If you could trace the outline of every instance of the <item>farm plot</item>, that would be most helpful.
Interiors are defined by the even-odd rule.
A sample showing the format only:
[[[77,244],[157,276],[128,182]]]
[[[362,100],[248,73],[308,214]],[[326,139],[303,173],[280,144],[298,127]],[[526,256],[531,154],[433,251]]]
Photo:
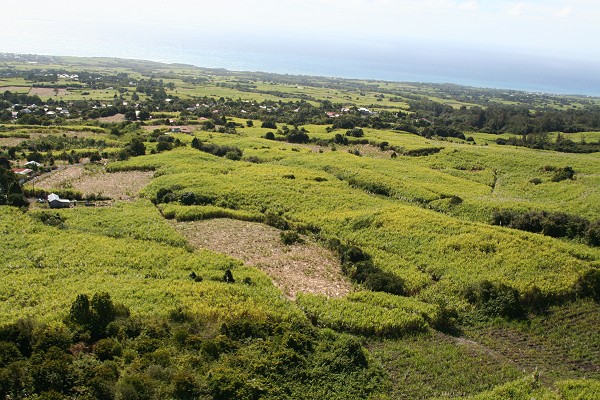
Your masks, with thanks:
[[[290,298],[295,298],[297,293],[302,292],[326,295],[332,297],[341,297],[349,293],[352,285],[342,276],[339,262],[334,254],[307,240],[303,243],[298,243],[287,246],[281,242],[279,230],[262,224],[228,219],[214,219],[205,221],[189,222],[173,222],[173,226],[195,247],[203,248],[222,253],[243,260],[246,264],[254,266],[266,272],[280,289]]]
[[[103,171],[87,171],[84,166],[70,166],[63,169],[59,170],[36,182],[36,186],[41,189],[51,190],[54,189],[72,189],[80,192],[85,195],[90,194],[100,195],[115,200],[132,200],[136,198],[138,193],[143,187],[149,183],[153,175],[153,172],[132,171],[112,173],[107,173]]]
[[[31,88],[28,94],[31,96],[37,95],[44,99],[48,97],[55,96],[63,96],[68,94],[68,90],[67,89],[57,88]]]
[[[27,140],[26,138],[12,137],[0,137],[0,147],[11,147],[16,146],[23,142],[23,141]]]

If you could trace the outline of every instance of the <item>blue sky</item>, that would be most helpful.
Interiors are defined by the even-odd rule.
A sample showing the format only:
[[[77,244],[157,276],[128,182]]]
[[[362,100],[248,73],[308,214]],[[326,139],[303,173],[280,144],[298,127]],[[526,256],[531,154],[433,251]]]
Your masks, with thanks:
[[[35,21],[45,25],[44,36],[37,39],[41,42],[69,39],[64,26],[72,25],[80,31],[99,29],[119,29],[124,35],[145,29],[167,33],[173,30],[210,31],[231,36],[249,34],[268,36],[272,35],[278,39],[299,38],[316,43],[320,40],[340,40],[369,42],[376,47],[411,40],[460,44],[547,55],[551,54],[578,59],[600,61],[600,54],[596,42],[600,35],[600,2],[589,0],[516,0],[427,0],[417,1],[395,0],[281,0],[277,1],[227,0],[197,1],[185,0],[153,1],[106,0],[99,2],[57,0],[49,1],[29,0],[25,2],[6,2],[2,6],[4,28],[0,34],[0,49],[17,46],[23,31],[18,27],[24,22],[29,26]]]

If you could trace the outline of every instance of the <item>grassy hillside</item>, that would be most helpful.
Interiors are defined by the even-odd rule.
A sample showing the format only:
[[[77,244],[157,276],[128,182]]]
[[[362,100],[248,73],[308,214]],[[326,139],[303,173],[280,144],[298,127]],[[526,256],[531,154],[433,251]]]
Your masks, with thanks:
[[[493,133],[459,120],[471,113],[492,118],[506,102],[531,111],[523,124],[537,124],[544,113],[557,113],[579,130],[593,126],[594,120],[568,110],[594,110],[586,99],[433,85],[255,74],[135,61],[47,57],[34,66],[4,57],[0,66],[3,97],[0,131],[1,182],[0,201],[0,398],[114,398],[244,398],[358,398],[386,399],[441,398],[596,399],[600,374],[600,295],[600,152],[595,151],[598,131],[519,134],[513,122]],[[73,208],[54,209],[35,199],[53,192],[78,202]],[[22,168],[29,159],[41,162],[27,179],[13,174],[9,168]],[[523,143],[501,144],[512,137],[525,137]]]

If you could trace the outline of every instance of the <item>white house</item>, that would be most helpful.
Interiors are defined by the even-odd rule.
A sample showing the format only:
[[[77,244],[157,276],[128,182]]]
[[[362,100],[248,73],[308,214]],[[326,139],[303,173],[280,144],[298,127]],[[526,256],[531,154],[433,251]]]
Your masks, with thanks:
[[[58,195],[51,193],[48,197],[48,203],[50,208],[69,208],[71,205],[71,201],[66,199],[60,199]]]
[[[26,163],[24,165],[29,168],[33,168],[35,169],[43,166],[44,165],[40,163],[32,160],[33,161],[29,161]]]

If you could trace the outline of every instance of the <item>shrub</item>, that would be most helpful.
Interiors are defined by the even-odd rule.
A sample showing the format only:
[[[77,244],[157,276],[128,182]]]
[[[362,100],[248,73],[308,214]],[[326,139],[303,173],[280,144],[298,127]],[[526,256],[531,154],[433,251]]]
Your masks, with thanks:
[[[539,178],[533,178],[528,182],[531,183],[535,185],[541,184],[542,182],[543,181]]]
[[[171,150],[173,147],[174,146],[170,143],[165,141],[159,141],[156,147],[156,151],[159,152]]]
[[[589,225],[588,229],[586,233],[586,239],[588,244],[592,246],[600,246],[600,220],[597,220]]]
[[[357,137],[357,138],[365,136],[364,135],[364,131],[360,128],[352,128],[346,132],[346,136]]]
[[[45,225],[63,228],[66,226],[64,224],[65,220],[63,216],[56,212],[45,211],[41,211],[31,215]]]
[[[405,293],[404,283],[402,279],[395,275],[389,272],[382,271],[372,272],[373,273],[368,274],[364,282],[365,287],[371,290],[378,292],[384,292],[392,294],[401,295]]]
[[[573,179],[575,172],[572,168],[567,166],[567,167],[556,170],[556,171],[552,178],[551,177],[552,182],[558,182],[569,179]]]
[[[339,145],[348,145],[348,138],[340,134],[336,134],[334,137],[333,142]]]
[[[264,218],[264,223],[275,228],[283,230],[288,230],[290,227],[289,223],[280,215],[272,212],[266,212]]]
[[[94,348],[94,352],[100,361],[111,360],[122,355],[122,348],[120,344],[115,339],[109,338],[105,338],[107,339],[102,339],[95,343]]]
[[[526,212],[522,211],[502,210],[498,210],[493,213],[492,220],[492,224],[504,226],[536,233],[541,233],[548,236],[555,237],[566,237],[570,238],[583,237],[588,237],[588,243],[590,231],[591,226],[588,220],[575,215],[563,213],[552,213],[544,211],[532,211]]]
[[[231,150],[226,153],[224,157],[230,160],[232,160],[239,161],[241,158],[241,151],[233,150]]]
[[[600,302],[600,269],[590,269],[579,278],[578,282],[579,292],[582,296],[587,297],[593,298],[596,302]]]
[[[524,311],[521,305],[518,291],[504,284],[495,284],[487,280],[484,280],[467,288],[465,295],[466,299],[472,304],[476,306],[483,314],[492,317],[500,317],[519,318],[524,315]]]
[[[186,205],[192,205],[196,204],[196,197],[194,193],[192,192],[186,192],[181,194],[180,199],[181,204]]]
[[[178,400],[191,400],[200,398],[201,392],[200,388],[193,375],[186,371],[181,371],[173,376],[172,382],[174,387],[173,392],[173,397]]]
[[[114,305],[108,293],[95,293],[90,303],[88,296],[85,294],[79,294],[73,303],[69,314],[68,321],[77,325],[87,330],[91,333],[93,339],[99,339],[106,335],[108,325],[118,317],[119,313],[119,309],[125,307],[119,307]],[[126,308],[121,313],[129,313]]]
[[[275,134],[272,132],[268,132],[265,134],[265,138],[269,140],[275,140]]]
[[[291,245],[297,243],[301,243],[302,241],[301,237],[300,236],[297,232],[293,231],[283,231],[280,233],[280,237],[283,244],[287,245]]]
[[[261,123],[261,128],[276,129],[277,129],[277,126],[275,122],[271,121],[265,121]]]
[[[307,133],[303,131],[297,129],[293,129],[288,132],[286,136],[286,140],[290,143],[308,143],[309,141],[309,137]]]
[[[0,341],[0,365],[5,366],[13,362],[21,359],[22,357],[21,353],[18,348],[14,343],[6,341]]]

